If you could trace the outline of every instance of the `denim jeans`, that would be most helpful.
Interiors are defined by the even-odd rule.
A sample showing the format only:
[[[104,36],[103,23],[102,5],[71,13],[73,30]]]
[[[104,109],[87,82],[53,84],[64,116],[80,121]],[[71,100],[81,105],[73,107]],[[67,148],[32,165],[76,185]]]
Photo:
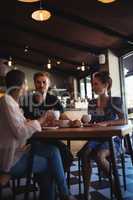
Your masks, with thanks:
[[[39,181],[40,193],[41,199],[54,200],[54,181],[57,185],[59,190],[60,195],[67,195],[69,194],[66,181],[64,172],[61,158],[60,153],[57,147],[53,145],[45,143],[44,144],[40,142],[35,142],[32,144],[33,156],[33,170],[32,168],[33,173],[37,173],[41,174]],[[28,151],[22,157],[12,168],[11,171],[11,175],[15,177],[19,177],[24,175],[25,174],[26,174],[27,167],[29,155]]]

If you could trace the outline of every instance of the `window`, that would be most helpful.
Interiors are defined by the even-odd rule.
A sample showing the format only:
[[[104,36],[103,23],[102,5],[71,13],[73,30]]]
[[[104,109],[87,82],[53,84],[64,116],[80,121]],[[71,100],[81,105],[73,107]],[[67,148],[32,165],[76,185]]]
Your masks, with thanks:
[[[84,79],[81,79],[80,82],[80,95],[81,99],[84,99],[85,97],[85,86]]]
[[[90,98],[91,100],[92,96],[92,92],[91,79],[90,77],[86,77],[86,82],[87,94],[87,98]]]
[[[125,80],[125,88],[126,88],[125,92],[126,96],[127,108],[133,108],[133,75],[126,77]]]

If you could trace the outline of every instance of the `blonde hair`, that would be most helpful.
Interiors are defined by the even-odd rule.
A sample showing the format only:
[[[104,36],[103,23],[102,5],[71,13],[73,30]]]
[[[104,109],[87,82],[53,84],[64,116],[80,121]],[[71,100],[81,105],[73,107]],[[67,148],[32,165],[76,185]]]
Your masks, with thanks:
[[[34,83],[38,77],[42,76],[46,76],[47,77],[49,81],[49,85],[51,85],[52,79],[51,74],[47,72],[37,72],[36,74],[35,72],[33,79],[34,79]]]

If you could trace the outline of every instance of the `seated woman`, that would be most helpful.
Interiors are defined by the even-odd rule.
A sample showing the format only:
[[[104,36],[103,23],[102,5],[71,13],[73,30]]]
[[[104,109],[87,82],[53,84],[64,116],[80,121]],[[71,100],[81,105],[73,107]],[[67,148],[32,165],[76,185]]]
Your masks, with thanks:
[[[124,119],[124,115],[122,110],[122,106],[121,99],[118,97],[112,97],[108,96],[108,92],[110,91],[112,84],[112,80],[109,75],[107,71],[100,71],[102,72],[98,72],[93,75],[92,84],[94,92],[99,96],[97,97],[99,98],[90,100],[88,104],[88,114],[92,115],[91,116],[91,120],[90,123],[97,123],[97,124],[106,126],[111,125],[123,124],[127,121],[125,120]],[[87,195],[88,193],[88,187],[90,184],[91,174],[92,170],[91,159],[94,159],[102,170],[106,176],[109,176],[109,162],[107,158],[111,155],[110,154],[109,147],[107,142],[90,141],[78,152],[78,156],[80,156],[82,163],[83,176],[85,191]],[[119,138],[115,138],[115,146],[117,150],[118,152],[120,148],[120,140]]]
[[[18,103],[20,96],[24,94],[25,90],[25,75],[22,71],[18,70],[12,70],[6,74],[6,82],[7,90],[6,95],[0,98],[0,159],[0,170],[7,174],[14,177],[17,176],[21,177],[26,174],[27,167],[29,156],[29,146],[26,145],[27,139],[31,137],[36,131],[41,131],[41,126],[45,121],[45,117],[42,117],[37,120],[26,120],[26,119],[20,109]],[[59,191],[60,196],[62,200],[74,200],[75,198],[69,194],[65,178],[61,157],[58,148],[52,145],[45,143],[46,144],[39,143],[35,141],[32,148],[33,150],[33,173],[37,173],[41,174],[40,179],[38,179],[38,183],[40,188],[40,200],[45,200],[43,199],[51,200],[55,200],[54,191],[54,182],[57,184]]]

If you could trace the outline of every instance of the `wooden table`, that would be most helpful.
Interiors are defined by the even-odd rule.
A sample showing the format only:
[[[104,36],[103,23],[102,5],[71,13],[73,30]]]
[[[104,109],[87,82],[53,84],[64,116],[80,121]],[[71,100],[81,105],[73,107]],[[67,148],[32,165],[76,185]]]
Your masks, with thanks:
[[[34,137],[42,140],[51,139],[71,140],[93,140],[93,139],[101,141],[108,141],[109,143],[110,150],[111,154],[112,170],[115,178],[115,184],[117,192],[117,198],[118,200],[122,200],[123,199],[121,191],[120,183],[119,179],[118,172],[116,164],[116,154],[114,146],[114,142],[113,137],[117,136],[122,137],[127,137],[130,147],[131,149],[131,146],[129,134],[132,130],[132,127],[128,125],[122,125],[120,126],[100,127],[93,127],[73,128],[68,128],[48,129],[41,131],[43,132],[36,133]],[[132,164],[133,162],[133,153],[131,152]],[[87,199],[87,197],[84,198]]]

